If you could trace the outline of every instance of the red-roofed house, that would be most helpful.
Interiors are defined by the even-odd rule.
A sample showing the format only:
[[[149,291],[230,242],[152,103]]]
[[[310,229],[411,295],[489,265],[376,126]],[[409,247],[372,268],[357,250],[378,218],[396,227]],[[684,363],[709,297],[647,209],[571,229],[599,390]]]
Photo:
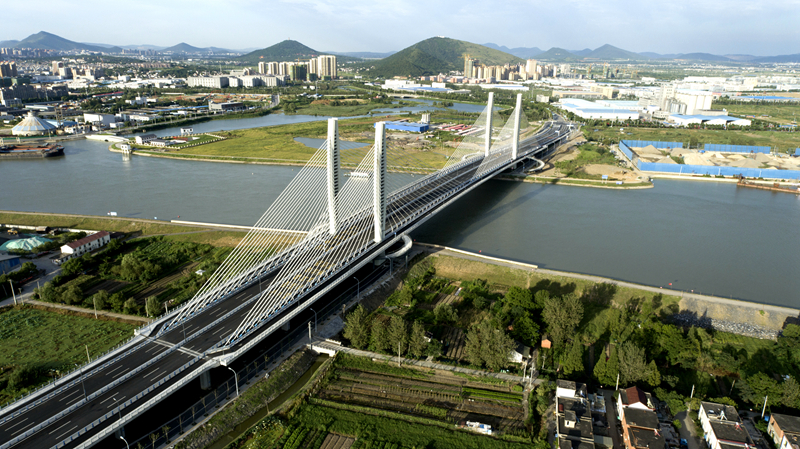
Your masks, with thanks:
[[[618,416],[622,417],[624,408],[635,408],[637,409],[654,411],[655,407],[651,395],[636,386],[625,389],[619,390],[619,397],[617,401]]]
[[[106,245],[110,240],[110,233],[106,231],[101,231],[96,233],[66,244],[61,247],[61,252],[70,256],[70,257],[77,257]]]

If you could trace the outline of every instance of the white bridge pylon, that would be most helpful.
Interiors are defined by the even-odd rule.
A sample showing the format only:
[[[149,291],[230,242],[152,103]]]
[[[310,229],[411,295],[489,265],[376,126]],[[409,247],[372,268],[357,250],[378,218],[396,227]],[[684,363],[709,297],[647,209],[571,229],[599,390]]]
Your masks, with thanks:
[[[349,177],[342,176],[342,158],[337,119],[329,119],[327,139],[221,265],[187,304],[158,333],[163,333],[220,301],[231,297],[259,282],[260,292],[242,303],[248,312],[236,330],[220,341],[216,348],[230,348],[295,303],[316,286],[329,280],[384,240],[427,206],[425,195],[413,193],[431,188],[450,189],[478,177],[516,158],[519,151],[518,140],[529,127],[522,110],[521,93],[517,99],[517,106],[503,128],[494,125],[503,121],[493,119],[493,95],[489,94],[489,103],[469,133],[447,158],[443,166],[436,172],[417,178],[410,184],[399,182],[397,177],[387,173],[387,166],[392,167],[392,160],[408,161],[408,155],[388,147],[384,122],[376,123],[375,142],[357,164],[349,163]],[[272,279],[261,284],[264,277]]]

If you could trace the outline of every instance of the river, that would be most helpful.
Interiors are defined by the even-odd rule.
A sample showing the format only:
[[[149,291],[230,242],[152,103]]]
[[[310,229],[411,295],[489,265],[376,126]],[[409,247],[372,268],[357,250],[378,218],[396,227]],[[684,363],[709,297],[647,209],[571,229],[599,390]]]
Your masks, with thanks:
[[[650,285],[677,289],[800,308],[800,198],[794,195],[741,188],[724,183],[657,180],[653,189],[623,191],[490,180],[426,223],[412,235],[418,240],[536,264],[544,268],[585,273]],[[176,219],[244,225],[253,225],[297,172],[299,167],[232,164],[125,156],[107,150],[108,143],[83,140],[64,142],[66,157],[36,160],[5,160],[0,163],[0,209],[10,210],[103,215],[112,210],[121,216],[165,220]],[[217,121],[201,124],[236,129],[242,122]],[[296,119],[303,116],[274,116]]]

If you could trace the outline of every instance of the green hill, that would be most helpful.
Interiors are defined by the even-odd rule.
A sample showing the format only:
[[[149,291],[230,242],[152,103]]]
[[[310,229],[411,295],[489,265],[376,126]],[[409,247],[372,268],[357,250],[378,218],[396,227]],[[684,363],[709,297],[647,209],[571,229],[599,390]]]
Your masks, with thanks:
[[[31,35],[13,45],[16,48],[33,48],[63,51],[78,50],[82,50],[111,53],[120,52],[121,48],[115,47],[107,48],[75,42],[74,42],[53,34],[42,31],[41,32]]]
[[[254,51],[238,58],[250,63],[255,64],[261,61],[270,62],[274,61],[278,62],[293,61],[296,59],[308,59],[319,56],[321,53],[299,42],[291,40],[286,40],[264,49]]]
[[[564,49],[556,47],[553,47],[545,52],[537,55],[536,59],[547,60],[565,61],[570,60],[579,60],[583,58],[568,51]]]
[[[591,58],[607,60],[614,59],[645,60],[650,58],[646,56],[632,52],[607,44],[606,44],[584,55],[587,58]]]
[[[522,59],[507,53],[481,45],[449,38],[435,37],[419,42],[373,64],[369,73],[374,76],[390,77],[395,76],[413,76],[434,75],[455,70],[462,71],[464,67],[464,55],[468,55],[486,65],[500,65],[521,62]]]

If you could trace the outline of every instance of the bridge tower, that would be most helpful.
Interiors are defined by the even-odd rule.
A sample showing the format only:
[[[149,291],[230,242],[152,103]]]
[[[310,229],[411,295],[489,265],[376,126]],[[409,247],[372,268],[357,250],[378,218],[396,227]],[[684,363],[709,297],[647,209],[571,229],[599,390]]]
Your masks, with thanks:
[[[511,160],[513,161],[517,159],[519,150],[519,143],[522,107],[522,93],[517,94],[516,103],[516,108],[514,112],[514,122],[512,142],[512,153]]]
[[[339,192],[340,184],[340,166],[339,145],[338,122],[338,118],[330,118],[328,122],[327,147],[327,196],[329,227],[329,234],[334,235],[337,231],[337,217],[336,198]]]
[[[377,122],[376,129],[374,152],[373,177],[374,182],[373,189],[373,205],[374,227],[374,242],[378,243],[382,242],[385,234],[386,210],[386,189],[385,185],[386,171],[386,153],[385,122]]]
[[[486,120],[485,143],[485,157],[488,157],[490,151],[492,132],[492,126],[493,104],[493,92],[490,92],[488,97],[487,116]]]

